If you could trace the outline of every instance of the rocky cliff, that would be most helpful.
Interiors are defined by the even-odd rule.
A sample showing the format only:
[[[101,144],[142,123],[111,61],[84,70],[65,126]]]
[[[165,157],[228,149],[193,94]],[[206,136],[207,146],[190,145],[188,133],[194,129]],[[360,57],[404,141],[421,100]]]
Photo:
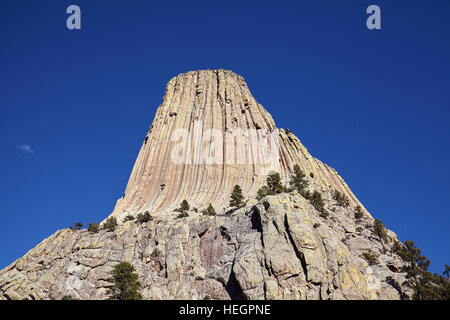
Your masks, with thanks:
[[[374,236],[372,216],[367,212],[336,171],[311,156],[307,150],[289,130],[277,129],[271,116],[252,96],[243,78],[227,70],[205,70],[182,74],[169,81],[165,95],[139,153],[123,197],[119,199],[111,216],[117,218],[119,225],[114,231],[60,230],[31,250],[23,257],[0,272],[0,299],[60,299],[66,294],[78,299],[105,299],[112,267],[120,261],[129,261],[135,266],[143,285],[142,296],[147,299],[202,299],[208,296],[214,299],[398,299],[401,290],[394,282],[403,283],[404,274],[400,273],[401,260],[391,251],[396,235],[390,231],[384,243]],[[256,191],[264,184],[268,171],[278,171],[286,183],[296,163],[306,173],[310,191],[318,191],[323,197],[328,218],[322,217],[309,201],[295,191],[283,193],[255,200]],[[198,210],[191,210],[188,217],[180,218],[174,210],[184,198],[199,210],[212,203],[218,212],[217,216],[205,216]],[[240,184],[248,200],[246,206],[236,211],[229,211],[228,202],[232,187]],[[145,211],[152,212],[153,220],[149,222],[124,221],[124,216],[133,215]],[[349,207],[340,206],[331,196],[335,189],[349,198]],[[363,217],[355,220],[354,212],[357,205],[362,207]],[[364,254],[370,253],[378,258],[369,264]]]
[[[119,199],[112,215],[120,219],[128,214],[147,210],[158,215],[173,210],[185,199],[194,207],[200,208],[211,203],[218,209],[225,209],[228,204],[229,196],[234,185],[238,184],[242,187],[244,195],[252,198],[264,183],[268,172],[272,170],[278,172],[285,181],[297,163],[305,172],[314,174],[314,185],[321,190],[336,189],[349,197],[353,205],[361,205],[340,176],[331,168],[311,156],[308,151],[289,130],[277,129],[272,117],[253,97],[242,76],[226,70],[201,70],[178,75],[169,81],[163,100],[157,111],[152,124],[144,140],[127,185],[123,198]]]

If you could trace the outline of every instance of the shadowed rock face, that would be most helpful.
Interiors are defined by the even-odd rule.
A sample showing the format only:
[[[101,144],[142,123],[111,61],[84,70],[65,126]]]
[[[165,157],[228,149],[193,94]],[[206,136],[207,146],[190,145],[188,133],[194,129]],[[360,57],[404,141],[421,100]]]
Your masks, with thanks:
[[[311,156],[307,150],[289,130],[278,130],[270,114],[252,96],[242,76],[226,70],[203,70],[181,74],[169,81],[163,100],[157,111],[149,131],[144,140],[127,185],[124,197],[118,200],[112,215],[121,218],[130,213],[148,211],[159,215],[175,209],[183,199],[187,199],[191,206],[201,209],[212,203],[216,209],[223,209],[227,207],[232,188],[237,184],[242,187],[244,196],[252,198],[263,184],[269,171],[279,172],[283,180],[287,180],[296,163],[308,174],[313,173],[314,179],[310,179],[312,184],[323,190],[333,188],[338,190],[349,197],[352,203],[361,205],[342,179],[334,170]]]
[[[61,230],[43,241],[25,255],[0,272],[0,299],[60,299],[67,294],[77,299],[106,299],[112,268],[121,261],[132,262],[143,285],[141,293],[145,299],[202,299],[207,296],[218,299],[399,299],[403,289],[392,284],[403,283],[405,274],[400,273],[402,262],[392,249],[397,237],[389,230],[387,240],[382,243],[374,236],[373,219],[365,209],[362,218],[355,219],[355,206],[361,205],[337,172],[311,156],[297,138],[287,130],[278,130],[268,112],[254,100],[241,76],[225,70],[206,70],[181,74],[171,80],[135,163],[123,198],[118,201],[112,216],[117,217],[119,224],[115,231],[100,230],[97,234],[84,230]],[[295,191],[266,197],[258,201],[253,198],[271,170],[278,171],[286,182],[296,163],[308,174],[309,190],[321,193],[329,217],[325,218],[303,197]],[[188,217],[180,218],[173,210],[185,198],[193,208],[203,209],[211,202],[216,208],[218,216],[205,216],[199,211],[191,210]],[[226,214],[230,192],[238,183],[249,200],[243,208]],[[122,221],[125,214],[135,215],[147,209],[154,219],[150,222]],[[228,134],[243,137],[242,141],[216,145],[207,142]],[[335,188],[350,199],[349,207],[342,207],[331,196]],[[369,265],[363,255],[370,251],[378,257],[376,263]],[[212,128],[216,134],[206,135]],[[244,161],[236,161],[239,155]],[[213,156],[214,163],[207,162]]]

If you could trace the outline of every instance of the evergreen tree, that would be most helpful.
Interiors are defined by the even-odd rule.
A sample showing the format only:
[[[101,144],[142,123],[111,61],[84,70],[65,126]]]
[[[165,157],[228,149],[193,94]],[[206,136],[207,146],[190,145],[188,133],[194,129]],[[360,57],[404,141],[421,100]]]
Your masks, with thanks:
[[[201,212],[205,215],[211,216],[215,216],[216,214],[216,212],[213,206],[211,205],[213,204],[209,204],[209,206],[204,210]]]
[[[310,203],[312,204],[317,211],[319,211],[321,216],[325,218],[327,218],[329,214],[328,213],[325,209],[324,207],[324,203],[322,197],[320,193],[316,191],[314,191],[314,193],[309,198]]]
[[[333,198],[337,203],[340,206],[346,208],[349,206],[349,200],[346,196],[342,194],[337,190],[336,189],[333,193]]]
[[[445,268],[445,269],[443,273],[447,278],[448,281],[450,274],[450,265],[449,267],[446,263]]]
[[[176,217],[178,218],[182,218],[189,217],[189,214],[185,211],[183,212],[182,212]]]
[[[267,184],[268,187],[273,194],[277,194],[281,193],[285,191],[285,189],[281,182],[280,174],[276,172],[274,173],[269,174],[266,180]]]
[[[243,201],[244,198],[242,194],[242,190],[240,186],[239,185],[235,185],[231,194],[229,203],[230,207],[232,207],[236,209],[238,209],[244,206],[245,205]]]
[[[364,216],[363,211],[362,212],[361,206],[358,205],[355,209],[354,215],[355,219],[360,219]]]
[[[113,283],[113,286],[108,290],[108,294],[110,294],[110,300],[139,300],[143,298],[139,292],[141,287],[141,283],[138,279],[138,275],[134,273],[135,269],[130,263],[126,262],[122,262],[115,266],[114,268],[112,277],[107,280]]]
[[[369,265],[376,265],[380,262],[378,260],[379,256],[378,254],[369,250],[368,252],[364,252],[363,255],[364,259],[365,258]]]
[[[294,187],[302,196],[305,192],[305,188],[306,189],[308,185],[308,181],[305,179],[306,175],[305,174],[300,168],[297,164],[295,165],[294,166],[294,171],[292,175],[291,174],[290,185],[293,189]]]
[[[190,207],[189,202],[188,204],[187,200],[183,200],[180,205],[179,211],[183,213],[187,213],[189,211]]]
[[[83,227],[83,223],[79,222],[76,222],[74,226],[75,230],[79,230]]]
[[[376,236],[378,236],[379,239],[382,244],[383,244],[383,240],[387,240],[387,231],[385,226],[383,222],[377,219],[375,219],[374,224],[374,232]]]
[[[264,185],[264,186],[261,187],[257,192],[257,199],[260,200],[266,196],[271,194],[271,193],[268,187]]]
[[[144,223],[148,222],[152,220],[152,217],[148,211],[143,212],[145,213],[140,213],[137,215],[137,219],[139,223]]]
[[[281,180],[279,173],[273,172],[267,176],[266,181],[266,185],[265,185],[258,190],[257,194],[257,199],[260,200],[266,196],[269,195],[275,195],[281,193],[285,191],[285,187],[282,185]]]
[[[91,222],[88,227],[88,231],[92,233],[97,233],[100,229],[100,223],[95,223]]]
[[[124,222],[131,221],[135,219],[135,217],[129,214],[125,217]]]
[[[74,230],[80,230],[83,226],[84,225],[80,222],[78,222],[73,225],[75,226],[70,226],[69,229]]]
[[[430,264],[430,262],[422,253],[420,249],[416,247],[413,241],[407,240],[402,247],[400,245],[396,252],[406,264],[402,268],[402,272],[406,272],[406,280],[403,284],[414,290],[414,294],[413,298],[417,300],[426,300],[449,299],[450,297],[449,292],[450,288],[448,280],[445,277],[434,274],[434,275],[427,271]]]
[[[103,225],[102,229],[110,231],[114,231],[117,226],[118,225],[117,220],[115,217],[111,217],[107,219]]]

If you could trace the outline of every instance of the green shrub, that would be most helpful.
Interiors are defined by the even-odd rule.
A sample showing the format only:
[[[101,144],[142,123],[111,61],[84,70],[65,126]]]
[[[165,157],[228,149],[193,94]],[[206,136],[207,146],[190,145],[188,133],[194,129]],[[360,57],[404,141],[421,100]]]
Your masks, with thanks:
[[[136,273],[134,273],[135,269],[130,263],[126,262],[122,262],[114,267],[113,273],[112,277],[108,279],[108,282],[112,282],[113,284],[108,291],[108,293],[110,296],[109,300],[139,300],[143,298],[139,292],[141,284]]]
[[[189,211],[190,207],[189,202],[188,204],[187,200],[183,200],[181,204],[180,203],[180,207],[183,212],[188,211]]]
[[[211,216],[215,216],[216,214],[216,212],[214,208],[210,203],[209,205],[206,209],[202,211],[203,215]]]
[[[333,198],[337,203],[340,206],[346,208],[349,206],[349,199],[344,195],[339,192],[340,191],[335,190],[333,193]]]
[[[88,227],[88,231],[92,233],[96,233],[99,232],[100,228],[100,223],[95,223],[91,222]]]
[[[304,173],[297,164],[295,165],[294,166],[294,171],[292,175],[291,176],[290,182],[290,186],[295,189],[301,194],[303,194],[308,185],[308,181],[305,179],[306,175]]]
[[[310,199],[312,195],[311,195],[310,191],[305,189],[306,190],[303,190],[301,194],[304,198],[308,200]]]
[[[151,221],[153,219],[149,212],[147,211],[143,212],[145,213],[140,213],[137,215],[137,219],[139,223],[145,223]]]
[[[314,178],[314,175],[311,171],[310,176],[312,178]]]
[[[131,221],[135,219],[135,217],[129,214],[125,217],[124,222]]]
[[[270,194],[271,194],[269,188],[266,186],[262,186],[257,192],[257,199],[260,200],[266,196]]]
[[[186,212],[182,212],[176,217],[178,218],[182,218],[189,217],[189,214]]]
[[[62,300],[74,300],[72,296],[70,295],[66,295],[62,297]]]
[[[277,194],[281,193],[285,191],[285,187],[282,185],[281,181],[280,174],[275,172],[276,173],[269,174],[266,180],[268,188],[275,194]]]
[[[363,256],[370,266],[371,265],[377,265],[378,263],[378,259],[379,255],[369,250],[368,252],[364,252],[363,255]]]
[[[399,252],[401,252],[403,245],[399,242],[401,241],[395,240],[394,241],[394,242],[392,246],[392,253],[399,255]]]
[[[257,199],[260,200],[266,196],[271,195],[275,195],[286,191],[286,188],[282,185],[281,180],[279,173],[275,172],[273,172],[268,175],[266,179],[266,185],[263,186],[258,190],[257,195]]]
[[[114,231],[118,224],[117,223],[117,219],[114,217],[109,217],[105,222],[102,227],[102,229],[110,231]]]
[[[387,240],[387,231],[385,226],[383,222],[377,219],[375,219],[373,226],[374,230],[374,234],[379,237],[378,238],[382,244],[383,240]]]
[[[83,226],[84,225],[80,222],[78,222],[73,225],[75,226],[70,226],[69,229],[74,230],[80,230]]]
[[[322,217],[326,218],[328,217],[328,213],[326,211],[324,207],[324,203],[322,197],[320,193],[316,191],[314,191],[314,192],[312,195],[309,200],[311,204],[319,212]]]
[[[362,210],[361,207],[362,206],[357,205],[359,206],[356,206],[354,214],[355,219],[359,219],[363,218],[364,215]]]
[[[187,200],[183,200],[180,204],[180,207],[174,210],[181,213],[187,213],[189,211],[190,207],[190,206]]]
[[[321,226],[321,224],[319,223],[315,223],[313,226],[313,228],[317,228]]]

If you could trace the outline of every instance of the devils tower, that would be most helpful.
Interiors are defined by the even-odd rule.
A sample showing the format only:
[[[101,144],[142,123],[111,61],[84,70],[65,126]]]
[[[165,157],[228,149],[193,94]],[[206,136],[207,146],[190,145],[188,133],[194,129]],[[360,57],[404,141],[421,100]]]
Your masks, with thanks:
[[[200,208],[211,203],[218,208],[225,208],[233,186],[237,184],[241,186],[246,196],[255,197],[257,191],[265,182],[267,173],[271,171],[279,172],[284,181],[288,178],[296,163],[306,172],[311,173],[315,176],[314,183],[320,188],[333,188],[348,196],[354,204],[360,204],[346,184],[334,170],[311,156],[307,150],[294,135],[287,130],[277,130],[275,123],[270,114],[253,97],[243,77],[227,70],[203,70],[185,73],[173,78],[168,83],[164,97],[151,126],[145,138],[133,169],[123,198],[118,200],[113,216],[122,217],[129,213],[148,210],[159,214],[175,208],[184,198],[193,206]],[[211,130],[219,131],[223,137],[229,137],[227,144],[225,140],[219,146],[221,150],[215,150],[215,162],[207,164],[204,158],[210,156],[209,134]],[[175,148],[180,149],[184,155],[178,162],[173,159]],[[187,134],[183,140],[177,132],[184,129]],[[279,140],[275,141],[269,136],[276,131]],[[271,151],[277,153],[275,157],[269,157]],[[255,138],[249,137],[251,132],[255,133]],[[267,150],[261,150],[267,144]]]
[[[169,81],[162,102],[144,139],[123,196],[118,200],[110,217],[116,218],[119,225],[115,230],[88,231],[64,229],[58,231],[0,272],[0,299],[59,299],[68,295],[76,299],[106,299],[113,265],[123,261],[132,262],[142,283],[142,296],[147,299],[304,299],[399,299],[403,289],[394,284],[404,280],[404,274],[400,272],[402,261],[391,249],[397,238],[389,229],[383,241],[374,236],[373,219],[335,170],[313,157],[291,131],[277,128],[271,115],[253,97],[243,77],[226,69],[193,71],[181,74]],[[292,190],[256,199],[257,192],[265,184],[268,173],[277,172],[287,186],[296,164],[305,172],[309,191],[320,195],[326,215],[320,213],[309,197]],[[234,185],[240,185],[246,200],[245,206],[236,210],[227,206]],[[144,223],[124,218],[148,211],[154,219]],[[184,199],[192,207],[187,216],[181,217],[175,210]],[[204,215],[201,211],[211,204],[217,210],[217,216]],[[336,192],[347,199],[345,206],[336,201]],[[362,213],[355,219],[355,211]]]

